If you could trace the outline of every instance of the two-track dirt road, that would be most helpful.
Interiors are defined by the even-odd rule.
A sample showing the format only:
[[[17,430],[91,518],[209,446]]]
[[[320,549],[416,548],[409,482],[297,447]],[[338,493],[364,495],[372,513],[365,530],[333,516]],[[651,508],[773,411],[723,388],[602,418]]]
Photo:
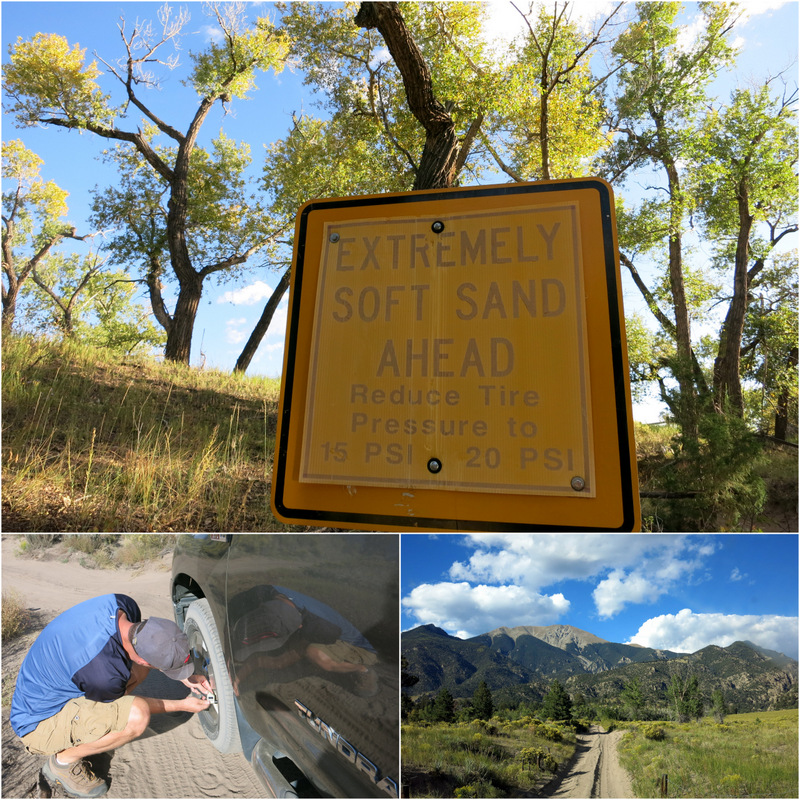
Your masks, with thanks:
[[[634,798],[628,774],[620,765],[617,753],[617,745],[624,732],[620,730],[607,732],[598,726],[592,726],[589,733],[578,735],[576,757],[570,770],[558,784],[547,796],[557,798]]]

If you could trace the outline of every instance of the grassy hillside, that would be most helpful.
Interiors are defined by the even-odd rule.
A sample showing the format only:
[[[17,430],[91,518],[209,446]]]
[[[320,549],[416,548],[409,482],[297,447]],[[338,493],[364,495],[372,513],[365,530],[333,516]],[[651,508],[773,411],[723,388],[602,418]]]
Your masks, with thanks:
[[[659,797],[662,777],[667,776],[669,797],[719,798],[732,797],[798,797],[798,711],[792,710],[728,716],[721,725],[708,718],[698,723],[625,723],[631,728],[620,745],[621,764],[631,773],[636,797]]]
[[[4,531],[263,531],[283,529],[269,511],[269,494],[280,382],[135,359],[113,359],[105,350],[10,336],[4,337],[2,352],[2,502]]]

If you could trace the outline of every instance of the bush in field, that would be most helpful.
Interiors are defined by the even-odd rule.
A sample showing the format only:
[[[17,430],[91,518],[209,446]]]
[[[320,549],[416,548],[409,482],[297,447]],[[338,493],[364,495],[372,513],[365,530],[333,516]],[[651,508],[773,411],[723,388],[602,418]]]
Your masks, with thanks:
[[[26,534],[23,541],[20,545],[21,552],[26,553],[40,553],[55,544],[61,537],[59,534]]]
[[[529,747],[520,750],[518,757],[528,769],[534,764],[538,769],[555,773],[558,767],[558,763],[548,751],[538,747]]]
[[[473,783],[458,787],[454,791],[454,798],[494,798],[504,796],[503,793],[499,793],[497,788],[491,784],[480,781],[476,783]]]
[[[549,725],[544,725],[537,730],[538,734],[551,741],[558,742],[563,741],[563,733],[561,729],[557,727]]]
[[[645,738],[655,741],[663,741],[666,737],[666,733],[663,727],[655,724],[643,725],[641,729]]]
[[[4,643],[24,633],[30,621],[30,615],[18,593],[11,591],[3,591],[2,596],[1,636]]]
[[[568,728],[561,732],[556,726],[544,724],[531,718],[509,722],[494,718],[489,722],[481,720],[451,724],[404,725],[402,731],[402,750],[403,780],[409,787],[409,797],[490,797],[530,796],[542,779],[551,777],[560,764],[567,763],[574,753],[575,736]],[[559,742],[544,738],[543,730],[555,732],[560,737]]]

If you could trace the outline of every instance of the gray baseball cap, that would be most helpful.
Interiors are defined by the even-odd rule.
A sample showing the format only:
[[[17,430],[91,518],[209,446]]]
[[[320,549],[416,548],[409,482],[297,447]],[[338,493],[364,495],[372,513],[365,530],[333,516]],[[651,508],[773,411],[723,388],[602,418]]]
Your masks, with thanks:
[[[137,624],[132,633],[131,641],[136,653],[153,667],[161,671],[169,678],[180,681],[186,679],[194,673],[194,664],[192,660],[188,638],[173,621],[161,618],[149,618]]]

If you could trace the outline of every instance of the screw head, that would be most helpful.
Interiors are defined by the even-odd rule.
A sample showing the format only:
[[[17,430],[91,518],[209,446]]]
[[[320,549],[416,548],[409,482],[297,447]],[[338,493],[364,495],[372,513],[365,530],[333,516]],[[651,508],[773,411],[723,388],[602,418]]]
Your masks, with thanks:
[[[427,463],[427,468],[432,474],[436,474],[440,472],[443,466],[441,461],[435,458],[431,458]]]
[[[445,227],[443,222],[439,221],[434,221],[431,227],[432,231],[436,233],[441,233]]]
[[[576,476],[571,479],[570,484],[574,491],[582,491],[585,487],[585,481],[581,476]]]
[[[339,241],[340,237],[339,233],[330,233],[329,240],[331,243],[335,243]]]

